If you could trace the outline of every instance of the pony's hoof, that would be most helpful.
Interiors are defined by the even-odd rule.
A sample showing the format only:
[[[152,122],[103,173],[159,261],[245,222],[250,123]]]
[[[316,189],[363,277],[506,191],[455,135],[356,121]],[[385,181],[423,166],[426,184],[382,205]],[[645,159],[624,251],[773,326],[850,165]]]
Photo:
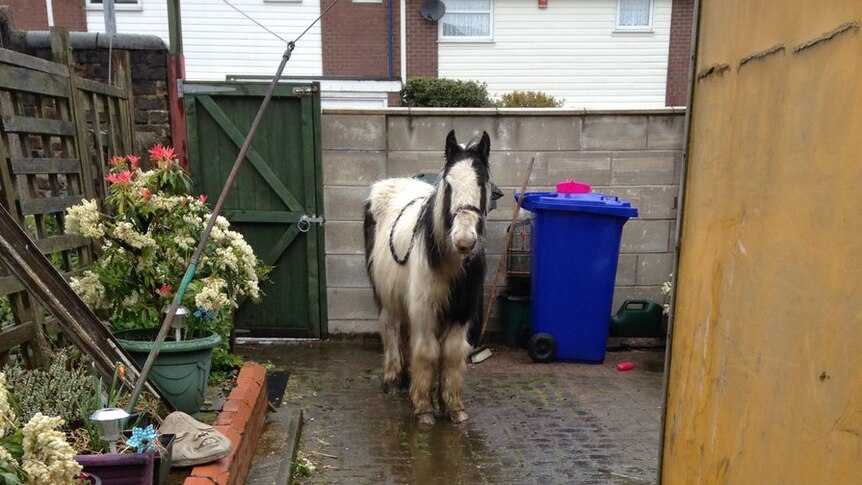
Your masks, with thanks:
[[[432,427],[435,423],[435,419],[433,413],[424,413],[416,415],[417,424],[421,427]]]
[[[399,389],[399,385],[397,383],[391,382],[393,383],[383,383],[382,388],[382,392],[389,395],[395,395],[398,393]]]
[[[450,412],[450,418],[453,423],[459,424],[469,419],[468,414],[462,410],[457,411]]]

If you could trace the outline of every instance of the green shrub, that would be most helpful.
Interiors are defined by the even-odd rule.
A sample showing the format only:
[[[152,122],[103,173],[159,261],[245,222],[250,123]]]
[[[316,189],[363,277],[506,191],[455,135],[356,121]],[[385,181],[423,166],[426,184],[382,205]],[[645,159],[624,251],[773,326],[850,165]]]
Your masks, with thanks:
[[[64,429],[71,429],[83,425],[89,413],[93,411],[93,402],[99,400],[93,377],[87,369],[72,353],[71,349],[61,349],[52,354],[53,361],[47,369],[39,369],[27,370],[18,366],[11,366],[6,369],[7,387],[15,391],[20,419],[25,422],[38,412],[48,416],[60,416],[65,420]]]
[[[411,107],[489,107],[493,104],[488,94],[486,84],[473,81],[464,81],[441,78],[420,78],[409,79],[401,93],[404,106]]]
[[[502,95],[500,100],[495,103],[497,107],[512,108],[558,108],[563,106],[564,100],[558,100],[554,97],[545,93],[536,91],[516,91]]]

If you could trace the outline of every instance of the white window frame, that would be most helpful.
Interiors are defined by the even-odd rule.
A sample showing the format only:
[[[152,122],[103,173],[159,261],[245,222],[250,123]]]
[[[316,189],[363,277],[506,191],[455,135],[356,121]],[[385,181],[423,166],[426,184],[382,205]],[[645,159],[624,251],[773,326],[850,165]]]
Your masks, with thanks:
[[[473,36],[469,37],[463,36],[453,36],[447,37],[443,35],[443,23],[442,21],[450,12],[447,6],[446,14],[438,22],[438,43],[464,43],[487,42],[494,42],[494,0],[490,0],[489,11],[487,12],[489,15],[489,35],[485,36]],[[485,14],[485,11],[450,11],[452,13]]]
[[[654,16],[655,0],[650,0],[649,11],[649,21],[647,26],[620,26],[620,6],[621,0],[617,0],[616,14],[615,17],[615,28],[614,32],[620,32],[625,33],[629,32],[642,33],[649,33],[653,32]]]
[[[138,11],[143,10],[143,0],[136,0],[136,4],[122,4],[115,2],[115,11]],[[101,11],[105,9],[103,3],[95,3],[91,0],[86,0],[86,10],[94,10]]]

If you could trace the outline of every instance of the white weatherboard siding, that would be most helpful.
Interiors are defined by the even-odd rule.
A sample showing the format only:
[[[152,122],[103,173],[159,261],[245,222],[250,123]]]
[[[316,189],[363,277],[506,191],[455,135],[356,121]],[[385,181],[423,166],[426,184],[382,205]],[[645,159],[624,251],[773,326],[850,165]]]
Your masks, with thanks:
[[[274,76],[285,49],[285,44],[219,0],[181,0],[183,40],[187,80],[224,80],[227,74]],[[319,0],[284,1],[245,0],[230,0],[232,4],[287,40],[295,39],[320,13]],[[154,34],[169,42],[166,0],[142,0],[141,10],[117,10],[117,27],[119,33]],[[299,41],[284,72],[284,76],[320,76],[322,72],[321,30],[319,21]],[[92,32],[104,32],[103,10],[87,9],[88,30]]]
[[[538,9],[535,0],[494,0],[493,41],[463,43],[443,41],[439,43],[439,76],[443,77],[486,82],[490,93],[495,96],[516,90],[541,91],[565,100],[565,106],[571,108],[642,108],[663,107],[665,103],[666,77],[671,11],[671,0],[654,0],[653,33],[615,32],[617,0],[549,0],[547,9]]]

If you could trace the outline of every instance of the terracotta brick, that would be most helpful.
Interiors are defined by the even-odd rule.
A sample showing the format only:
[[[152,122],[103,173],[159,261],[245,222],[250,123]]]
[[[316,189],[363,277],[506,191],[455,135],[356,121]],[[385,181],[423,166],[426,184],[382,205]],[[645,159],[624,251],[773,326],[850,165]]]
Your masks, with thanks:
[[[183,485],[214,485],[215,481],[207,477],[202,477],[192,476],[184,479]]]
[[[226,485],[230,483],[231,483],[231,473],[229,472],[225,472],[220,475],[216,478],[216,483],[220,485]]]
[[[241,435],[239,434],[228,426],[222,425],[215,425],[214,428],[221,433],[228,437],[231,441],[234,447],[239,447],[241,440]]]
[[[266,417],[266,396],[265,371],[257,364],[247,364],[241,372],[237,387],[232,391],[214,425],[215,429],[229,438],[233,445],[229,455],[215,463],[204,466],[195,467],[192,472],[194,479],[203,480],[190,483],[187,478],[186,485],[209,485],[213,484],[238,485],[245,483],[258,440],[258,436]]]
[[[239,412],[245,410],[247,412],[251,410],[250,405],[244,401],[239,399],[231,399],[229,398],[223,407],[223,411],[230,411]]]
[[[266,377],[266,372],[264,368],[258,364],[254,363],[248,363],[243,366],[238,377],[239,378],[248,378],[260,383],[264,382]]]
[[[221,460],[211,464],[197,466],[193,468],[192,473],[193,476],[200,477],[211,478],[213,481],[227,469],[227,467],[223,468],[220,464]]]
[[[239,376],[236,383],[237,387],[246,387],[250,388],[259,389],[263,384],[262,382],[243,376]]]
[[[250,408],[253,407],[260,392],[260,387],[236,387],[231,392],[228,399],[230,400],[237,399],[246,403]]]
[[[234,411],[222,411],[218,416],[214,424],[217,425],[230,425],[233,421],[238,412]]]

